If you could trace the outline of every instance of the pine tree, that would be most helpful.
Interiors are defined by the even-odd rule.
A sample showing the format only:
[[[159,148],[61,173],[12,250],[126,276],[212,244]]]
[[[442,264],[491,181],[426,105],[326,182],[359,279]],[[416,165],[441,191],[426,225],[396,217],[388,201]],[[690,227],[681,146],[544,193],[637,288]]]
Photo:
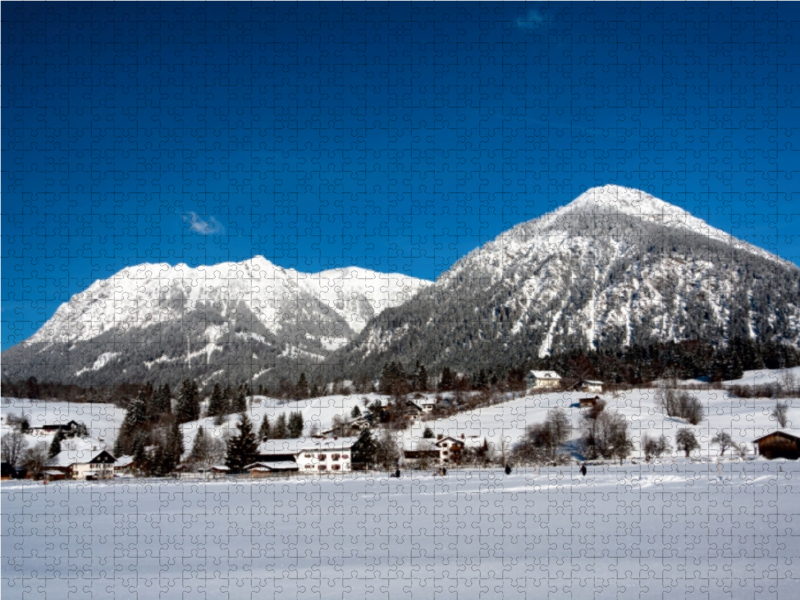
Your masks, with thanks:
[[[273,439],[286,439],[289,433],[287,423],[286,413],[281,413],[276,419],[275,424],[272,431],[272,435]]]
[[[426,367],[417,360],[415,371],[413,377],[413,383],[414,391],[418,391],[422,392],[427,391],[428,387],[428,375]]]
[[[163,469],[164,473],[170,473],[180,463],[184,450],[183,436],[177,421],[173,421],[166,438],[164,453],[164,467]]]
[[[222,390],[219,384],[217,382],[214,386],[209,402],[208,409],[208,416],[213,417],[222,416],[227,412],[228,406]]]
[[[367,469],[375,462],[375,458],[378,448],[376,442],[373,440],[370,429],[364,429],[352,450],[352,463],[362,465]]]
[[[309,395],[309,388],[305,372],[301,372],[296,388],[296,393],[295,395],[297,399],[306,399]]]
[[[127,436],[134,433],[148,421],[147,405],[141,392],[131,403],[127,410],[121,426],[121,434]]]
[[[166,383],[153,393],[150,411],[151,415],[156,419],[163,414],[171,414],[171,390],[169,384]]]
[[[304,427],[304,420],[300,411],[294,411],[289,415],[288,426],[288,437],[293,438],[301,438]]]
[[[252,429],[252,424],[246,413],[240,414],[240,420],[237,425],[238,433],[229,440],[226,459],[226,466],[234,473],[241,472],[247,465],[252,463],[258,451],[258,446],[255,435]]]
[[[115,441],[113,448],[113,453],[116,458],[122,457],[125,453],[122,437],[118,436]]]
[[[59,429],[56,433],[50,445],[48,455],[50,459],[55,456],[61,452],[61,442],[65,440],[65,435],[62,429]]]
[[[210,445],[208,437],[203,427],[201,426],[196,434],[190,454],[189,458],[192,463],[197,464],[203,464],[208,460],[210,448]]]
[[[261,441],[265,441],[269,439],[271,434],[270,423],[267,415],[265,414],[263,417],[259,430],[258,437]]]
[[[356,405],[352,409],[351,413],[351,417],[352,419],[356,419],[360,417],[361,416],[361,412],[360,408]]]
[[[247,388],[243,383],[237,390],[232,403],[231,410],[232,413],[241,413],[246,412],[247,408]]]
[[[454,389],[455,383],[455,378],[454,374],[449,367],[444,367],[442,371],[441,379],[439,385],[439,390],[444,391],[449,391]]]
[[[183,381],[176,409],[176,417],[179,424],[182,423],[198,420],[200,416],[200,399],[198,386],[196,382],[192,380],[187,379]]]

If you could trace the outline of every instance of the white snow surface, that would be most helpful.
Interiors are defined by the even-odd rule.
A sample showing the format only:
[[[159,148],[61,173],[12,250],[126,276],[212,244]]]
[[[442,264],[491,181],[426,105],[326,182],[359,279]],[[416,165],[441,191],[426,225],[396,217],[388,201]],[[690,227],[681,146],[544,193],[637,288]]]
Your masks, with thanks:
[[[199,482],[118,480],[109,482],[2,482],[3,600],[32,597],[94,600],[98,598],[227,598],[359,599],[422,598],[459,599],[519,598],[538,599],[590,598],[594,600],[689,598],[747,600],[764,597],[791,600],[797,597],[800,536],[796,526],[800,463],[759,461],[717,466],[683,462],[660,465],[590,466],[586,477],[579,476],[577,465],[502,473],[501,469],[450,471],[446,477],[406,472],[398,480],[381,473]]]
[[[184,264],[146,263],[126,268],[110,278],[97,281],[59,307],[54,315],[25,343],[87,341],[113,328],[124,330],[176,320],[202,302],[222,307],[224,313],[232,313],[239,302],[243,302],[270,332],[280,332],[285,319],[294,314],[298,305],[311,306],[321,302],[324,311],[339,315],[355,333],[360,332],[370,318],[387,308],[401,304],[432,282],[395,273],[382,273],[355,267],[328,270],[317,273],[307,273],[276,266],[260,255],[248,260],[192,268]],[[225,332],[220,328],[211,328],[205,333],[211,344]],[[327,346],[332,346],[337,338],[327,339]]]

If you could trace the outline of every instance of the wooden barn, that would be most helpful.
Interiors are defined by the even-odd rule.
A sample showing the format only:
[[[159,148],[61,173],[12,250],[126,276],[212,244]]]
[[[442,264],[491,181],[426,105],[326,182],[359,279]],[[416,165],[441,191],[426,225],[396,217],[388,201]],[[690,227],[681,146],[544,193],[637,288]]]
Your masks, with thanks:
[[[797,460],[800,456],[800,437],[785,430],[777,430],[757,439],[753,443],[757,450],[758,454],[768,459],[784,458],[788,459]]]

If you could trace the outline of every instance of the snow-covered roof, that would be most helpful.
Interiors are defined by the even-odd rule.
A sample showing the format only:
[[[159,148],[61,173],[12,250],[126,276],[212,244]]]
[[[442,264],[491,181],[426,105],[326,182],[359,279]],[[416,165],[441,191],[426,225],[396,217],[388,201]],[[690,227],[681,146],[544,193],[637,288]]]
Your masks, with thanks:
[[[213,471],[226,471],[226,472],[230,470],[229,467],[222,465],[215,465],[211,467],[212,472]]]
[[[118,458],[114,464],[114,468],[122,468],[130,466],[133,462],[133,456],[126,455]]]
[[[245,470],[265,471],[288,470],[297,470],[298,466],[296,462],[292,461],[260,461],[244,467]]]
[[[531,370],[529,372],[529,376],[532,376],[538,379],[561,379],[560,375],[554,371],[547,371]]]
[[[257,454],[262,455],[276,455],[297,454],[304,451],[313,451],[311,452],[342,450],[350,450],[354,444],[358,441],[359,437],[351,436],[353,437],[327,438],[306,438],[275,440],[271,440],[263,442],[259,445]]]
[[[766,438],[774,434],[778,434],[788,436],[800,440],[800,431],[796,430],[782,429],[776,429],[754,440],[755,443]]]
[[[49,467],[57,467],[64,468],[72,466],[74,464],[84,464],[90,462],[106,450],[96,450],[84,449],[82,450],[67,450],[59,453],[47,461],[44,466]]]
[[[588,385],[603,385],[603,382],[598,380],[585,380],[581,383]]]

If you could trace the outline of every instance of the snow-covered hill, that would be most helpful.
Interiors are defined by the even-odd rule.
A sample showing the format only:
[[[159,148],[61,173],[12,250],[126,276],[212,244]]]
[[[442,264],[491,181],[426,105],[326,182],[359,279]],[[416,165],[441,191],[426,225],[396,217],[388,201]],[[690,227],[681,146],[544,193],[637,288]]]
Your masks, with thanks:
[[[85,385],[132,381],[178,381],[189,375],[233,381],[254,380],[254,375],[288,364],[319,361],[360,332],[368,321],[382,311],[407,301],[431,282],[397,274],[380,273],[355,267],[308,273],[278,267],[259,255],[248,261],[190,268],[186,265],[144,264],[127,268],[108,279],[100,280],[69,300],[29,339],[3,354],[4,377],[15,379],[35,376],[42,380],[80,383]]]
[[[568,205],[535,220],[518,225],[461,259],[428,288],[404,305],[378,315],[353,342],[329,359],[338,365],[361,365],[374,376],[386,360],[420,361],[430,369],[447,365],[469,371],[498,364],[520,364],[527,359],[576,348],[593,349],[694,339],[723,343],[736,336],[776,340],[797,344],[800,339],[800,269],[766,251],[736,239],[679,208],[643,192],[617,186],[590,189]]]

